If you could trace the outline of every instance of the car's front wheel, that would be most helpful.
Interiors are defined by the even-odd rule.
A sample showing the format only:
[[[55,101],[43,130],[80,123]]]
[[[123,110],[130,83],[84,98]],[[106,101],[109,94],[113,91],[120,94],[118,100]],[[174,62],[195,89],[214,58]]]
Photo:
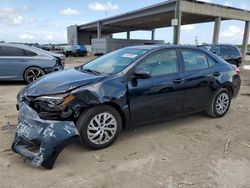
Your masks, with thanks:
[[[29,67],[29,68],[25,70],[24,75],[24,79],[27,84],[31,83],[32,82],[45,75],[45,73],[41,68],[37,67]]]
[[[76,123],[76,126],[80,134],[80,139],[81,143],[91,149],[101,149],[109,146],[116,140],[120,133],[122,128],[122,122],[121,117],[117,110],[107,105],[98,105],[100,106],[93,107],[84,111],[79,117]]]
[[[223,88],[221,88],[216,94],[213,99],[209,108],[207,111],[207,114],[212,117],[217,118],[222,117],[228,112],[231,102],[231,97],[230,93],[227,89]]]

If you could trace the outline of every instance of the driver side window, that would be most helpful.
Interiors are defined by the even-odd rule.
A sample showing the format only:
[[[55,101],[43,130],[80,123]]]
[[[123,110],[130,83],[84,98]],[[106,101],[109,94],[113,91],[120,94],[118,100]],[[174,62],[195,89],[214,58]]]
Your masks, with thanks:
[[[174,73],[178,72],[178,64],[177,55],[175,50],[169,50],[165,51],[157,52],[158,53],[154,54],[142,62],[137,68],[142,69],[149,72],[151,75],[152,76],[156,76],[163,75],[167,74]]]

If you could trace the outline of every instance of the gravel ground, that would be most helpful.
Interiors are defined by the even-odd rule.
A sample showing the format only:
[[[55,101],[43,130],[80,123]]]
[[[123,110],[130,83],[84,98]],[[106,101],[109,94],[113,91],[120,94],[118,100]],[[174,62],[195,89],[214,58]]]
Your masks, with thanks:
[[[145,187],[143,188],[160,187],[169,188],[182,187],[203,188],[203,187],[236,188],[243,188],[250,187],[250,99],[250,70],[242,70],[242,87],[238,98],[232,102],[231,109],[225,117],[220,119],[212,119],[201,113],[177,118],[167,122],[142,126],[135,129],[124,131],[114,145],[108,148],[97,151],[90,151],[76,143],[72,144],[65,148],[58,158],[56,162],[53,170],[48,170],[33,168],[18,155],[13,153],[10,149],[12,143],[17,122],[17,112],[15,108],[16,100],[16,96],[19,90],[24,87],[24,83],[0,83],[0,173],[0,188],[18,187],[21,188],[34,187],[38,188],[43,187],[99,187],[103,188],[108,187]],[[79,65],[88,59],[82,58],[67,58],[67,67]],[[225,155],[225,145],[227,145],[228,154]],[[8,126],[5,125],[9,122]]]

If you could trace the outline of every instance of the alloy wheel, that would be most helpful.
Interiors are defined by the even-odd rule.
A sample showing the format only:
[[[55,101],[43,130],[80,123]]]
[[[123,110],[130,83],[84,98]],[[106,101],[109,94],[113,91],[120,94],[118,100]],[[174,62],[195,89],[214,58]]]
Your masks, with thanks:
[[[90,122],[87,129],[87,134],[89,139],[92,143],[100,145],[100,144],[104,144],[108,142],[113,138],[116,133],[117,129],[117,122],[113,115],[107,112],[103,112],[103,113],[98,114],[93,117]]]
[[[221,93],[218,97],[216,101],[216,112],[221,115],[222,114],[224,114],[228,109],[230,101],[230,98],[228,94],[226,93]]]
[[[31,69],[29,69],[26,74],[26,80],[30,83],[36,80],[44,75],[44,74],[38,67],[37,69],[35,68]]]

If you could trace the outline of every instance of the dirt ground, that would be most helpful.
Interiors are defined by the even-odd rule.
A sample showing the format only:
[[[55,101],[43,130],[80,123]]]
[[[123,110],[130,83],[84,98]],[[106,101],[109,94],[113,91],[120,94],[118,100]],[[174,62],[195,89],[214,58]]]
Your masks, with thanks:
[[[28,161],[25,162],[20,155],[14,154],[10,149],[13,139],[15,131],[15,126],[11,126],[17,124],[17,112],[15,108],[16,100],[16,96],[19,90],[24,87],[24,83],[0,83],[0,188],[18,187],[21,188],[34,187],[38,188],[43,187],[96,187],[100,188],[113,187],[176,188],[182,187],[193,188],[205,188],[209,187],[230,188],[243,188],[250,187],[250,91],[250,70],[242,70],[242,84],[240,93],[238,98],[232,102],[231,108],[227,115],[221,119],[212,119],[201,113],[182,117],[163,123],[144,126],[131,130],[124,131],[115,143],[109,148],[97,151],[90,151],[76,143],[66,147],[57,159],[53,170],[38,169],[31,166]],[[67,61],[67,66],[74,66],[82,62],[83,58],[69,58]],[[228,153],[224,151],[227,142]],[[8,121],[10,125],[6,125]]]

